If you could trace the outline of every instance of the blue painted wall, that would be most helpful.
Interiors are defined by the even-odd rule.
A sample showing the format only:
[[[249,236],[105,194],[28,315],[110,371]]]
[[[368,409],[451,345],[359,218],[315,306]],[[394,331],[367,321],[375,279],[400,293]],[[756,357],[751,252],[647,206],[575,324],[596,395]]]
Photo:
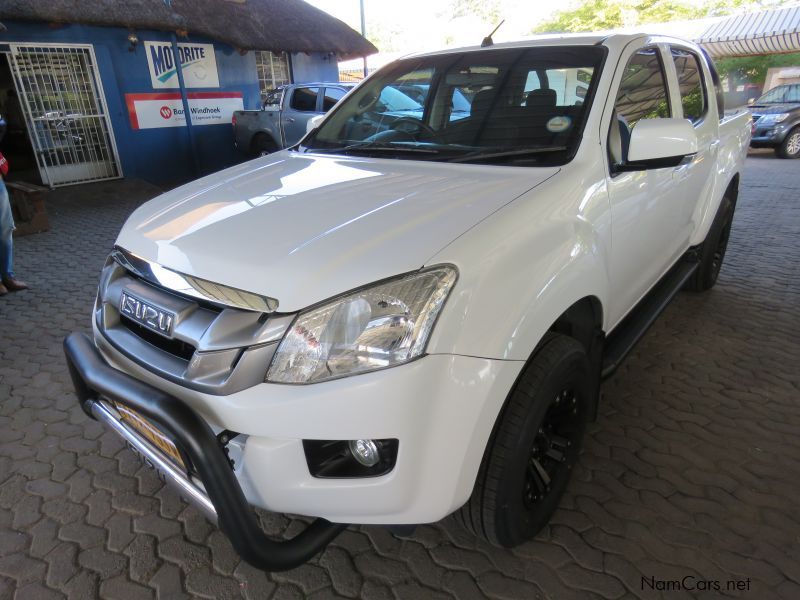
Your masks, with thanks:
[[[298,83],[321,82],[335,82],[339,81],[338,63],[335,55],[330,54],[318,53],[304,54],[306,53],[295,53],[291,55],[291,59],[294,81]]]
[[[123,28],[68,25],[53,27],[48,24],[15,22],[3,19],[6,30],[0,33],[0,44],[14,42],[93,44],[124,176],[141,178],[162,185],[171,185],[233,165],[244,158],[233,147],[232,125],[228,124],[209,125],[192,127],[199,163],[197,173],[193,167],[187,127],[134,130],[131,125],[125,101],[125,94],[175,90],[152,90],[144,45],[140,43],[133,52],[129,51],[128,30]],[[190,36],[177,41],[214,44],[220,86],[216,88],[192,88],[188,92],[242,92],[245,109],[254,109],[259,106],[260,96],[254,52],[241,54],[229,45],[198,36]],[[300,55],[292,56],[295,81],[338,80],[336,58],[326,60],[324,54]],[[169,32],[135,30],[140,41],[170,41]]]

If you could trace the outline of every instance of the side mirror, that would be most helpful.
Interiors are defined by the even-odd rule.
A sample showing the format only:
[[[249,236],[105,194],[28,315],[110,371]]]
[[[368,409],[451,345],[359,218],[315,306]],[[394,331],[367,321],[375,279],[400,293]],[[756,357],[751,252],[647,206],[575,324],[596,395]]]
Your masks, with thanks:
[[[747,104],[749,105],[753,105],[755,103],[756,99],[757,98],[750,98],[747,100]]]
[[[313,130],[317,128],[324,118],[324,115],[317,115],[312,117],[307,121],[306,128],[306,134],[310,133]]]
[[[657,119],[640,119],[632,129],[629,145],[627,162],[619,166],[618,170],[627,171],[642,170],[677,166],[685,157],[696,153],[698,149],[698,142],[696,133],[693,126],[688,120],[675,118],[661,118]]]

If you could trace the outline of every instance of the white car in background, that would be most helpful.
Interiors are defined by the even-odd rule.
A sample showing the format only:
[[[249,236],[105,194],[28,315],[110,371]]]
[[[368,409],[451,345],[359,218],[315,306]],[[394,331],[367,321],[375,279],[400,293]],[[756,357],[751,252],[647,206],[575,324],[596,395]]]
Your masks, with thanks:
[[[103,271],[93,315],[94,337],[73,333],[64,344],[78,395],[86,412],[115,430],[170,483],[217,522],[246,560],[265,570],[292,569],[319,551],[348,524],[410,525],[437,521],[457,511],[468,528],[496,544],[510,547],[531,539],[548,520],[568,484],[587,422],[595,418],[601,380],[611,373],[679,289],[705,291],[715,284],[725,253],[750,134],[749,115],[724,116],[719,77],[700,47],[680,39],[638,35],[570,36],[415,55],[387,65],[352,91],[295,147],[249,162],[165,193],[136,210],[128,220]],[[270,540],[258,527],[251,506],[317,519],[292,540]],[[425,93],[406,114],[385,110],[383,90],[412,87]],[[456,93],[470,104],[468,113],[453,119]]]

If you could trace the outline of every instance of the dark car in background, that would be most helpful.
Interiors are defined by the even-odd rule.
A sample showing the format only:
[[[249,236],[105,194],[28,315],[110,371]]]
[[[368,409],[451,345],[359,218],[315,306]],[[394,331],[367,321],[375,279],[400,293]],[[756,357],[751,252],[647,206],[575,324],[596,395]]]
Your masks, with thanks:
[[[751,148],[774,148],[777,157],[790,159],[800,157],[800,84],[787,84],[775,87],[764,94],[749,106],[753,118]]]

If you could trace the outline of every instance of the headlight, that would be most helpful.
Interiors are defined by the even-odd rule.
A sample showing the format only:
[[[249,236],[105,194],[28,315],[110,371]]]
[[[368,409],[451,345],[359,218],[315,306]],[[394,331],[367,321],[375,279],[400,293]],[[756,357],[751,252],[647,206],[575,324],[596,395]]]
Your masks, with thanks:
[[[266,380],[270,382],[304,384],[395,366],[410,361],[422,354],[437,317],[457,277],[456,268],[448,266],[440,266],[375,284],[335,299],[318,307],[300,313],[281,341],[269,368]]]
[[[773,124],[781,123],[789,117],[789,113],[781,113],[777,114],[772,114],[764,115],[761,120],[764,123],[775,123]]]

